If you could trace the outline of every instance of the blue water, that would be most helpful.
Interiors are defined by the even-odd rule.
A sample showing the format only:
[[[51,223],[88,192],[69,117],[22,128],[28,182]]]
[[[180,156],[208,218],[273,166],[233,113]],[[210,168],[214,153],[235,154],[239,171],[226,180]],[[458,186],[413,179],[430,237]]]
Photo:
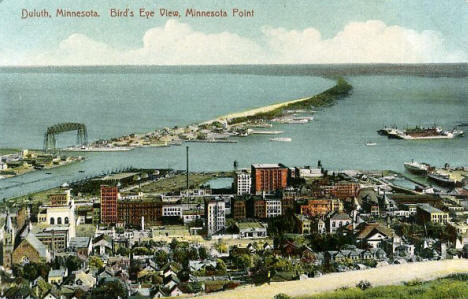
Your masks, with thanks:
[[[0,91],[0,147],[41,147],[43,134],[47,126],[64,121],[84,122],[87,126],[90,140],[112,137],[134,132],[144,132],[167,126],[182,125],[209,119],[224,114],[315,94],[333,85],[333,81],[323,78],[304,76],[250,75],[222,73],[209,74],[113,73],[61,73],[57,74],[43,73],[0,74],[0,81],[3,87]],[[354,87],[353,94],[330,107],[319,109],[311,123],[299,125],[275,125],[275,129],[286,131],[282,137],[292,137],[292,142],[270,142],[271,136],[251,136],[239,139],[238,144],[212,144],[190,143],[190,170],[230,170],[235,159],[244,168],[252,163],[281,162],[289,166],[300,165],[315,165],[320,158],[325,167],[332,169],[389,169],[403,171],[402,163],[411,159],[442,165],[447,162],[453,165],[468,165],[468,136],[451,140],[415,141],[390,140],[375,133],[383,126],[396,124],[400,127],[436,124],[449,129],[462,122],[468,122],[468,83],[466,78],[435,78],[404,76],[352,76],[346,78]],[[16,196],[127,166],[148,168],[152,167],[185,169],[185,146],[165,148],[142,148],[129,152],[99,153],[85,153],[86,162],[52,170],[50,176],[41,171],[6,180],[0,180],[0,198]],[[66,145],[74,142],[74,135],[60,137],[59,144]],[[365,146],[368,141],[376,142],[377,146]]]

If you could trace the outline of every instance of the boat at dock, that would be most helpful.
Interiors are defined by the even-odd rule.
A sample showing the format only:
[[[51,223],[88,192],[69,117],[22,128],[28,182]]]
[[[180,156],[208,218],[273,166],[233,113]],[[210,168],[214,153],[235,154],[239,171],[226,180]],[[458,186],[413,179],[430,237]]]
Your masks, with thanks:
[[[423,163],[419,163],[415,161],[410,161],[412,162],[406,162],[404,163],[404,167],[410,172],[414,174],[421,175],[427,175],[430,169],[431,168],[429,164]]]
[[[270,141],[277,142],[291,142],[292,140],[291,138],[287,137],[279,137],[275,138],[271,138]]]
[[[451,179],[450,175],[436,172],[434,172],[428,174],[428,178],[436,183],[436,184],[447,187],[454,187],[456,183],[455,180]]]

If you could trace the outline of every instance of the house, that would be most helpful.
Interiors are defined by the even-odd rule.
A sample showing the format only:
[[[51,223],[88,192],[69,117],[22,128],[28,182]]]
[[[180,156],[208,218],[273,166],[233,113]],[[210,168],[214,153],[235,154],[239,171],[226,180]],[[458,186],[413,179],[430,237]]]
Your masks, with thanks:
[[[180,280],[178,279],[176,275],[170,274],[172,275],[166,276],[164,277],[163,281],[164,287],[168,289],[172,289],[173,287],[178,285],[180,284]]]
[[[48,278],[48,283],[53,284],[61,285],[64,279],[64,278],[68,276],[68,269],[62,267],[58,269],[52,269],[49,271]]]
[[[102,255],[108,254],[112,253],[112,239],[109,235],[101,234],[93,239],[92,244],[93,251],[95,254]]]
[[[296,215],[296,225],[300,234],[310,234],[312,229],[312,221],[307,217],[303,215],[299,214],[300,215]]]
[[[70,239],[70,240],[68,249],[73,252],[76,252],[78,256],[87,257],[91,254],[93,248],[91,240],[91,238],[87,237],[74,237]]]
[[[358,243],[362,244],[366,244],[373,248],[377,248],[382,246],[380,246],[383,241],[394,237],[395,234],[393,230],[379,223],[362,223],[355,229],[356,233],[355,233]]]
[[[74,285],[82,287],[85,289],[89,289],[93,288],[96,284],[96,278],[91,274],[83,270],[80,270],[73,272],[74,276]]]
[[[328,222],[328,231],[331,235],[332,234],[336,233],[340,228],[345,226],[351,223],[353,221],[352,220],[349,215],[345,213],[335,212],[329,217]]]

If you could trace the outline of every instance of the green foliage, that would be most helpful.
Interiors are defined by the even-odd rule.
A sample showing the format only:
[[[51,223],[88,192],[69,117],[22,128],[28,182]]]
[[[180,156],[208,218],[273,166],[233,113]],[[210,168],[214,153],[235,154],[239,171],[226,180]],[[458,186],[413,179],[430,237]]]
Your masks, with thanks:
[[[82,264],[82,261],[76,256],[68,256],[65,262],[65,265],[69,272],[70,273],[77,270],[81,268]]]
[[[146,247],[136,247],[132,249],[132,253],[135,255],[151,255],[152,253],[150,249]]]
[[[281,293],[276,295],[275,294],[274,299],[291,299],[291,297],[283,293]]]
[[[205,247],[201,246],[198,250],[199,251],[199,255],[200,259],[204,260],[205,259],[208,257],[207,251]]]
[[[127,299],[128,298],[128,294],[126,289],[124,285],[120,282],[116,280],[116,281],[107,282],[92,290],[91,292],[90,299],[98,299],[117,298],[119,297],[123,299]]]
[[[157,250],[154,254],[154,261],[161,267],[167,263],[168,261],[168,254],[163,250]]]
[[[128,248],[121,246],[121,248],[120,246],[116,252],[116,254],[123,256],[128,256],[131,252],[132,251]]]
[[[95,256],[91,256],[88,260],[89,264],[89,267],[92,268],[97,269],[101,269],[104,265],[104,263],[99,257]]]
[[[362,290],[365,290],[373,286],[371,284],[369,281],[367,281],[362,280],[355,286]]]
[[[309,244],[312,250],[320,252],[324,251],[333,250],[339,250],[343,247],[348,244],[354,244],[354,240],[352,236],[346,236],[338,234],[317,234],[315,233],[308,236]]]

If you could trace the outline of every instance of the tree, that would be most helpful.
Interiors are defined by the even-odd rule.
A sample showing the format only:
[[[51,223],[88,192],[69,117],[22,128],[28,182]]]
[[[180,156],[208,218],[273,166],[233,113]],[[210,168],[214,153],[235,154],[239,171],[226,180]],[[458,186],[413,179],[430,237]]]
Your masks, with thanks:
[[[70,273],[77,270],[81,268],[82,264],[82,261],[76,256],[68,256],[65,262],[65,265],[68,270]]]
[[[237,256],[234,258],[235,265],[236,263],[237,268],[241,269],[246,270],[251,266],[251,259],[250,255],[246,254],[242,254]]]
[[[208,257],[207,251],[205,247],[201,246],[198,250],[199,251],[199,255],[200,259],[204,260],[205,259]]]
[[[89,261],[89,267],[92,268],[97,269],[101,269],[104,265],[103,261],[98,257],[96,256],[91,256],[88,261]]]
[[[90,299],[99,299],[118,298],[127,299],[128,297],[127,289],[126,288],[122,283],[117,280],[114,281],[106,282],[91,291]]]
[[[222,253],[226,253],[228,249],[227,245],[225,241],[221,239],[220,238],[216,244],[215,243],[215,248],[220,252]]]
[[[171,241],[170,246],[171,249],[174,250],[178,247],[179,243],[174,237]]]
[[[131,252],[132,251],[128,248],[121,246],[123,247],[119,247],[116,253],[119,255],[124,256],[128,256]]]
[[[165,265],[168,261],[168,254],[163,250],[157,250],[154,254],[154,261],[160,266],[161,266]]]

